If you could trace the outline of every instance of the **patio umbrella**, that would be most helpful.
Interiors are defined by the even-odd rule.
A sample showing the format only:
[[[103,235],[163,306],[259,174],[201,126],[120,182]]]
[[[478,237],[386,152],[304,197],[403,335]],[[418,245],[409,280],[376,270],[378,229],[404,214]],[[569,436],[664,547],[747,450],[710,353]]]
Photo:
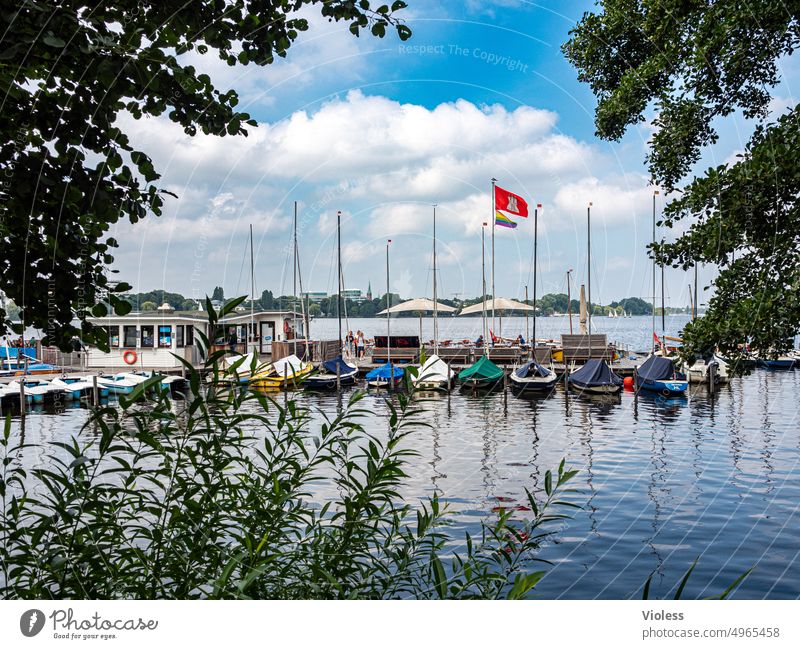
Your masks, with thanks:
[[[483,312],[484,307],[488,313],[493,307],[495,311],[500,312],[500,336],[502,336],[502,313],[509,311],[521,311],[530,312],[534,311],[533,306],[514,300],[505,298],[499,298],[495,299],[491,298],[483,302],[465,308],[457,315],[469,315]]]
[[[435,308],[438,312],[451,313],[457,311],[457,309],[433,300],[426,298],[418,298],[405,301],[388,309],[384,309],[376,315],[384,315],[405,312],[416,312],[420,313],[420,344],[422,344],[422,312],[433,312]]]

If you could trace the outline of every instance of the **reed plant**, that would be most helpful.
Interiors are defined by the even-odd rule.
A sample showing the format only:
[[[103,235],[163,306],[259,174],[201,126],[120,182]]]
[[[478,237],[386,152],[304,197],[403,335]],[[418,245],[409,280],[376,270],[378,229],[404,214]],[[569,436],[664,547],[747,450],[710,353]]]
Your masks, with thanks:
[[[415,436],[427,433],[418,395],[397,393],[388,402],[387,434],[379,436],[365,430],[363,392],[356,391],[336,413],[315,412],[294,398],[254,393],[224,382],[220,352],[208,353],[219,319],[236,306],[234,301],[217,313],[208,303],[211,337],[197,331],[204,359],[203,372],[186,363],[187,384],[184,401],[173,401],[156,389],[161,377],[151,378],[115,405],[94,408],[81,432],[67,441],[26,442],[13,432],[8,416],[0,440],[0,598],[119,598],[521,598],[529,595],[542,576],[541,542],[566,515],[568,482],[576,473],[561,466],[546,474],[543,494],[527,493],[525,521],[504,510],[483,524],[479,534],[456,539],[449,532],[447,508],[435,496],[414,506],[401,497]]]

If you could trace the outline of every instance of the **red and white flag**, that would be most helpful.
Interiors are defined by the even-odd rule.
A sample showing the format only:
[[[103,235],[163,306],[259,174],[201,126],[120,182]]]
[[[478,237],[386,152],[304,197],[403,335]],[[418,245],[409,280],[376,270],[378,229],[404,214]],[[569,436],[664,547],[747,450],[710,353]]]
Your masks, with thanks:
[[[528,217],[528,204],[523,198],[500,187],[495,184],[495,206],[496,210],[500,210],[523,217]]]

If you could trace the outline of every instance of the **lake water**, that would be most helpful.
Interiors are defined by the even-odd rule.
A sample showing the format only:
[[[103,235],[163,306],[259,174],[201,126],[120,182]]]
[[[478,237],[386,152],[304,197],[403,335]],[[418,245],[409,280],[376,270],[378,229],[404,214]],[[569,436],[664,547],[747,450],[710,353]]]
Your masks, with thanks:
[[[411,442],[420,455],[412,459],[404,495],[411,503],[436,493],[448,504],[456,548],[465,531],[477,534],[481,522],[492,519],[492,509],[505,499],[524,503],[524,489],[541,490],[546,469],[556,469],[562,458],[579,473],[572,485],[581,491],[570,498],[582,506],[539,553],[554,564],[535,592],[543,598],[638,598],[647,576],[653,571],[652,596],[665,596],[699,555],[700,559],[685,594],[688,598],[718,594],[746,569],[756,568],[734,595],[739,598],[800,598],[800,472],[800,433],[797,396],[800,391],[800,371],[777,372],[758,370],[723,387],[712,398],[700,387],[684,399],[666,400],[624,393],[617,399],[598,401],[566,394],[561,387],[551,397],[520,401],[509,394],[505,408],[503,394],[475,397],[456,393],[438,396],[423,405],[432,428],[415,431]],[[87,411],[73,408],[57,415],[34,411],[27,419],[26,432],[28,441],[63,440],[80,429]],[[638,319],[647,329],[633,332],[634,317],[606,330],[609,336],[642,348],[649,344],[649,319]],[[367,395],[369,415],[364,424],[370,432],[385,436],[387,407],[383,395]],[[344,397],[296,393],[295,398],[332,414]],[[412,328],[415,320],[397,320]]]

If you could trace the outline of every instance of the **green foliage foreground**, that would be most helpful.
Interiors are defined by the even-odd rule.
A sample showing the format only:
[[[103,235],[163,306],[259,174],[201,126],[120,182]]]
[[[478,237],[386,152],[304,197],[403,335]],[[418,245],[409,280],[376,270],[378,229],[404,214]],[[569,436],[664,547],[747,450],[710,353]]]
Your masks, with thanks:
[[[187,400],[172,403],[163,396],[147,398],[147,391],[160,377],[149,380],[116,407],[97,408],[80,434],[68,442],[23,443],[11,432],[10,417],[0,438],[0,500],[0,598],[519,598],[528,594],[545,572],[528,570],[550,523],[565,517],[553,510],[569,504],[559,500],[574,472],[560,466],[556,474],[547,473],[541,501],[528,493],[529,521],[511,521],[511,512],[501,512],[474,540],[467,535],[458,549],[447,531],[447,511],[435,497],[415,509],[401,496],[412,445],[409,435],[427,434],[419,399],[399,393],[389,405],[388,434],[379,438],[363,429],[363,393],[356,391],[338,414],[315,427],[312,411],[287,398],[285,405],[266,396],[211,383],[204,385],[198,372],[190,368]],[[313,495],[324,482],[330,500]],[[220,355],[210,356],[207,368],[214,371]]]

